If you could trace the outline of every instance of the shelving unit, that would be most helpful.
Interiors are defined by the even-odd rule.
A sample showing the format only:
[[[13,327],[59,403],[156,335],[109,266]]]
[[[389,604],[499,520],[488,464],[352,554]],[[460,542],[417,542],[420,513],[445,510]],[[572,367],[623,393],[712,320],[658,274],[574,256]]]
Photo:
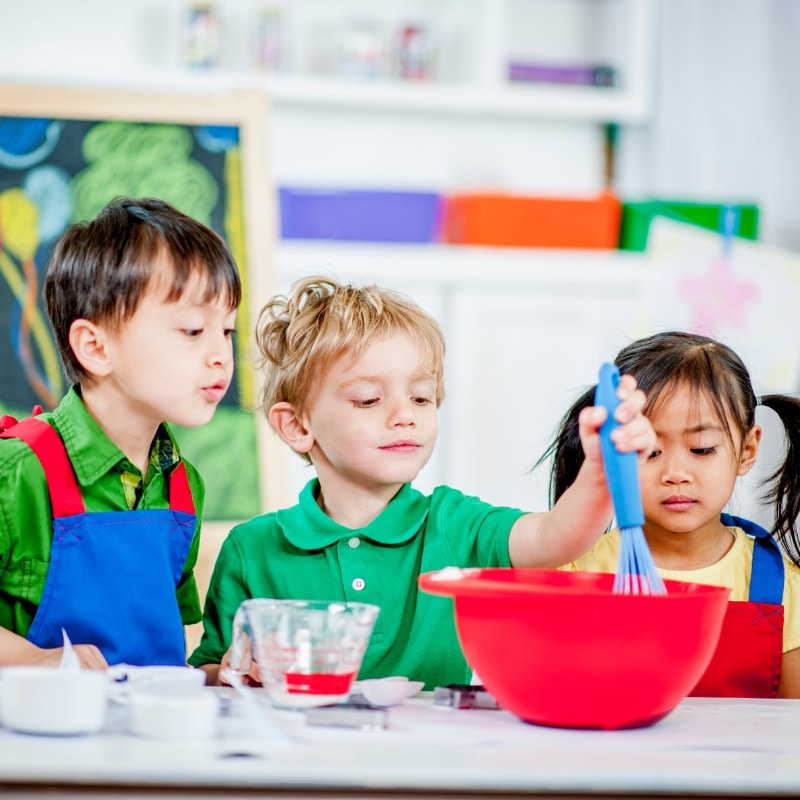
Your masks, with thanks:
[[[0,39],[0,75],[52,76],[54,63],[59,63],[57,76],[65,80],[152,82],[157,75],[172,85],[179,83],[265,84],[278,107],[373,109],[382,111],[513,116],[605,122],[643,122],[648,116],[655,0],[381,0],[270,0],[211,0],[220,24],[220,66],[202,71],[188,69],[184,62],[186,17],[193,0],[163,0],[156,6],[146,0],[135,0],[112,10],[96,0],[75,0],[67,13],[42,0],[32,0],[23,7],[6,9]],[[510,59],[557,65],[597,63],[612,67],[620,78],[616,88],[508,82],[507,73]],[[410,22],[432,42],[429,80],[401,80],[392,76],[390,49],[399,29]],[[257,67],[253,36],[264,5],[282,10],[284,69],[271,75]],[[352,27],[365,24],[374,34],[374,46],[380,49],[372,77],[354,77],[343,52],[354,49]],[[50,40],[46,31],[36,32],[42,51],[38,55],[22,32],[45,12],[60,35]],[[58,59],[58,50],[71,44],[75,50]],[[107,35],[95,32],[95,26],[108,27]]]
[[[654,0],[461,0],[438,0],[422,5],[409,0],[367,5],[357,0],[336,4],[335,17],[330,4],[325,14],[319,0],[284,0],[289,25],[288,51],[305,54],[287,65],[287,72],[272,77],[271,87],[276,103],[285,105],[372,109],[433,113],[478,114],[609,122],[643,122],[649,113],[650,63],[654,18]],[[348,20],[370,19],[377,37],[390,38],[386,31],[401,25],[403,20],[414,20],[435,39],[441,36],[444,66],[427,81],[402,81],[385,76],[386,71],[376,67],[377,77],[357,79],[336,74],[336,56],[321,59],[327,64],[325,75],[315,68],[304,39],[321,13],[332,36],[342,38]],[[587,60],[612,67],[619,76],[619,87],[598,87],[537,83],[512,83],[507,79],[508,64],[511,57],[557,65],[586,64]],[[447,54],[447,48],[459,48],[463,52]],[[527,43],[525,31],[537,32]]]
[[[644,124],[650,112],[651,64],[657,0],[387,0],[378,4],[368,0],[284,0],[290,57],[285,71],[267,75],[266,86],[275,108],[276,179],[283,184],[330,187],[505,191],[537,194],[594,195],[606,186],[606,124]],[[316,59],[310,55],[311,43],[323,38],[333,51],[346,39],[348,26],[366,18],[384,42],[409,21],[430,34],[441,50],[430,80],[401,80],[380,68],[374,77],[355,78],[337,64],[335,54]],[[591,64],[612,66],[619,78],[617,87],[512,82],[507,79],[510,59],[560,65]]]
[[[481,115],[612,123],[645,121],[648,113],[648,105],[644,91],[628,92],[612,88],[566,87],[543,85],[519,87],[512,86],[492,89],[430,84],[410,85],[397,82],[355,84],[337,79],[315,78],[273,77],[267,86],[277,106],[372,110],[395,112],[415,112],[428,114]]]
[[[263,90],[273,102],[273,174],[277,182],[324,186],[507,190],[533,193],[594,194],[604,186],[605,123],[646,123],[650,108],[651,61],[657,0],[380,0],[210,0],[220,19],[220,66],[202,71],[185,67],[183,45],[187,11],[194,0],[132,0],[122,5],[95,0],[78,0],[65,6],[46,0],[29,0],[4,9],[0,38],[0,81],[35,81],[44,83],[190,91],[244,86]],[[369,20],[386,42],[403,24],[415,23],[436,42],[438,57],[430,81],[401,80],[387,76],[357,79],[343,75],[335,57],[353,20]],[[611,65],[619,76],[619,85],[611,88],[507,81],[508,61],[512,59],[557,64],[593,63]],[[257,18],[265,5],[284,9],[288,58],[285,71],[270,74],[256,68],[253,39]],[[325,59],[311,56],[321,38],[332,53]]]

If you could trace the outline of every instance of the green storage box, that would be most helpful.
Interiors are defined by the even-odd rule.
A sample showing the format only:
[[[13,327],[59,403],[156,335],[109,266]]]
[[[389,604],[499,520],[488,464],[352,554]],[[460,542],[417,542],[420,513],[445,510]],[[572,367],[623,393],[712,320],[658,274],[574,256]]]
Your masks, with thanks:
[[[726,208],[733,207],[738,211],[739,217],[736,235],[742,238],[753,240],[757,239],[759,210],[756,205],[733,203],[704,203],[663,200],[651,200],[653,201],[623,202],[619,249],[623,250],[642,251],[646,249],[650,223],[655,216],[663,216],[676,221],[692,224],[714,231],[721,231],[723,215]]]

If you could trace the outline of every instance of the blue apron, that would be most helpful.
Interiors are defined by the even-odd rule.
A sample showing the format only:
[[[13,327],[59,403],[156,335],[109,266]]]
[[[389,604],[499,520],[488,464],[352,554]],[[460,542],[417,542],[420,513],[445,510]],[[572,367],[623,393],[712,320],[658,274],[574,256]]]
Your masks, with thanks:
[[[754,537],[754,548],[748,601],[730,601],[724,620],[719,642],[709,667],[691,694],[696,696],[757,697],[776,697],[780,684],[782,666],[784,609],[782,602],[784,583],[784,564],[780,548],[770,533],[753,522],[724,514],[720,516],[722,524],[729,527],[739,527],[747,534]]]
[[[52,507],[53,533],[49,567],[41,601],[26,638],[40,648],[62,647],[62,627],[74,644],[95,644],[110,664],[125,663],[135,665],[186,665],[184,629],[176,593],[194,533],[196,516],[184,464],[177,464],[169,480],[170,508],[87,513],[66,449],[56,431],[42,420],[29,418],[0,433],[3,438],[20,438],[32,448],[44,468]]]

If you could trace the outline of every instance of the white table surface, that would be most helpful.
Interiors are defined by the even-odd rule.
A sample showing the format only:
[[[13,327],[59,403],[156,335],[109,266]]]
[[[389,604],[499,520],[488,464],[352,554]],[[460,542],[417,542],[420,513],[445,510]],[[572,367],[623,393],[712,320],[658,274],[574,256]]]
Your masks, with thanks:
[[[435,708],[430,697],[415,698],[390,710],[389,728],[379,732],[307,727],[301,712],[276,712],[283,732],[259,728],[238,701],[225,693],[231,711],[221,719],[216,737],[199,741],[161,741],[139,738],[124,732],[124,707],[113,708],[106,729],[99,734],[75,737],[48,737],[18,734],[0,728],[0,792],[3,798],[59,795],[154,798],[158,794],[202,792],[203,797],[269,794],[273,796],[354,795],[373,797],[385,794],[427,796],[447,793],[479,795],[507,794],[589,796],[800,796],[800,701],[688,699],[656,725],[640,730],[603,732],[556,729],[526,724],[504,711]]]

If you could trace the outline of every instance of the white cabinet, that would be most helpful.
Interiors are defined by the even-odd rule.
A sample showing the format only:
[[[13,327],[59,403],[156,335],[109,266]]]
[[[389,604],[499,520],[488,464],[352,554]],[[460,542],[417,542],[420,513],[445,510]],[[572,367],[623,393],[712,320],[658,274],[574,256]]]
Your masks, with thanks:
[[[532,275],[502,287],[466,288],[455,293],[448,321],[450,356],[448,363],[448,401],[443,413],[446,482],[470,494],[475,494],[494,503],[516,505],[526,509],[544,510],[548,496],[549,463],[531,471],[551,440],[558,422],[580,393],[595,381],[600,364],[613,358],[626,339],[637,298],[616,281],[606,279],[598,263],[597,279],[577,288],[535,279],[535,272],[548,272],[546,265],[531,261]]]
[[[447,342],[445,400],[440,413],[440,438],[433,461],[427,466],[416,485],[425,491],[442,482],[496,504],[543,511],[547,505],[548,466],[529,472],[549,442],[559,419],[584,388],[594,381],[601,362],[609,360],[634,336],[634,321],[647,274],[643,255],[619,252],[533,251],[484,248],[339,246],[286,243],[280,248],[278,268],[281,292],[298,278],[317,272],[357,284],[371,282],[406,293],[432,313],[442,324]],[[291,499],[312,473],[285,449],[288,494]]]

